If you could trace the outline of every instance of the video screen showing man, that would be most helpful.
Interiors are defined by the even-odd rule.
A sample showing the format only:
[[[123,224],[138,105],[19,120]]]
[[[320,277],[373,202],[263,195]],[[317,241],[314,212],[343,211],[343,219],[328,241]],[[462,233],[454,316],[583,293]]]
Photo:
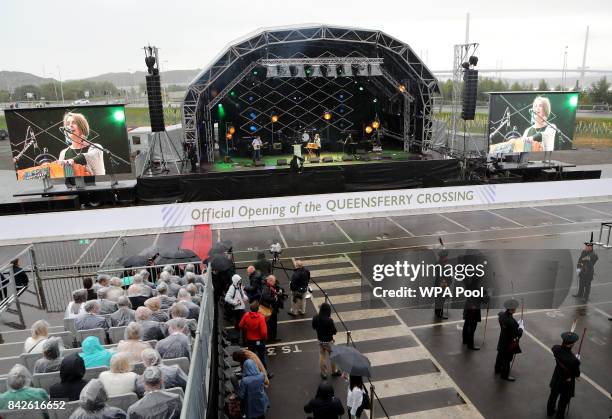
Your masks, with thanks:
[[[525,152],[544,152],[548,154],[555,150],[572,149],[578,94],[574,92],[569,93],[563,92],[506,92],[502,93],[491,93],[489,117],[489,136],[490,142],[489,153],[499,154]]]

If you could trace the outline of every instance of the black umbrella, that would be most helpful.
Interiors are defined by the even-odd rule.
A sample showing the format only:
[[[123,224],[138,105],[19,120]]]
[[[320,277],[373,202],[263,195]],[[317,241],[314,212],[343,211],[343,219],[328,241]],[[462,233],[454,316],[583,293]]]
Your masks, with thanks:
[[[210,257],[216,255],[223,254],[232,250],[233,245],[231,241],[219,241],[215,243],[214,243],[210,250],[209,251],[208,256]]]
[[[233,264],[231,260],[224,254],[216,254],[212,259],[210,263],[211,266],[213,270],[220,272],[226,271],[232,268]]]
[[[148,257],[144,255],[132,255],[134,256],[130,256],[119,259],[119,261],[123,266],[127,268],[130,267],[139,267],[146,266],[148,265],[149,257]]]
[[[177,248],[172,250],[161,250],[159,258],[156,260],[156,264],[162,265],[169,264],[186,263],[195,262],[199,262],[201,259],[195,252],[190,249]]]
[[[147,248],[146,248],[137,254],[150,258],[163,251],[163,248],[162,248],[158,246],[151,246]]]
[[[369,359],[358,351],[358,350],[349,346],[339,345],[333,347],[330,358],[338,367],[338,368],[347,373],[352,375],[364,377],[371,377],[371,370],[370,372],[371,365]]]

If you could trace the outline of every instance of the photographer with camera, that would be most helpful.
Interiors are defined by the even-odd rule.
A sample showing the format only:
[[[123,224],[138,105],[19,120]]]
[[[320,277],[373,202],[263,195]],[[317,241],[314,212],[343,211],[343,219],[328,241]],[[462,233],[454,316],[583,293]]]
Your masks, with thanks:
[[[266,278],[266,282],[262,292],[261,301],[261,306],[265,308],[264,311],[271,313],[266,317],[266,321],[268,329],[268,342],[277,342],[281,340],[277,338],[277,326],[279,309],[284,306],[284,299],[286,296],[283,291],[274,275],[270,275]],[[260,306],[260,312],[262,312],[262,308]]]
[[[247,266],[247,273],[249,280],[248,286],[245,287],[245,290],[250,301],[251,300],[260,300],[264,286],[264,280],[262,275],[253,265]]]
[[[292,293],[292,305],[288,314],[292,316],[303,315],[305,314],[305,295],[307,292],[310,279],[310,271],[304,267],[302,261],[297,260],[293,263],[295,268],[290,283],[290,289]]]

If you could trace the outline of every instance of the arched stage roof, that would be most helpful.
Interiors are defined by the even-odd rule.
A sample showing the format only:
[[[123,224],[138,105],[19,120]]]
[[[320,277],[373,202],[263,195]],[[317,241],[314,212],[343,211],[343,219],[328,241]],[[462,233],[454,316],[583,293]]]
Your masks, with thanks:
[[[381,73],[369,75],[379,93],[387,97],[399,95],[404,98],[404,135],[405,147],[410,143],[425,147],[431,139],[431,117],[433,97],[439,90],[436,78],[423,62],[407,44],[379,30],[316,24],[282,27],[262,28],[229,44],[190,84],[183,105],[183,124],[186,141],[193,141],[205,149],[202,154],[213,160],[211,108],[226,96],[234,86],[250,74],[254,67],[265,66],[266,60],[332,59],[337,58],[344,60],[379,59]]]

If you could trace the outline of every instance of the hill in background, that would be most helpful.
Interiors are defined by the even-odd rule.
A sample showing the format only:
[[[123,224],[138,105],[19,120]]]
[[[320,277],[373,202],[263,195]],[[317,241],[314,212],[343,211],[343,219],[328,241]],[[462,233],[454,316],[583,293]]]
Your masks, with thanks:
[[[53,78],[44,78],[30,73],[10,71],[0,71],[0,89],[12,91],[17,87],[27,85],[39,86],[48,83],[59,82]],[[128,72],[112,73],[108,73],[80,80],[96,81],[101,82],[110,82],[119,87],[125,87],[138,86],[145,81],[146,71],[138,71],[133,73]],[[165,85],[187,85],[200,73],[201,69],[194,69],[192,70],[174,70],[166,71],[161,73],[162,83]]]

